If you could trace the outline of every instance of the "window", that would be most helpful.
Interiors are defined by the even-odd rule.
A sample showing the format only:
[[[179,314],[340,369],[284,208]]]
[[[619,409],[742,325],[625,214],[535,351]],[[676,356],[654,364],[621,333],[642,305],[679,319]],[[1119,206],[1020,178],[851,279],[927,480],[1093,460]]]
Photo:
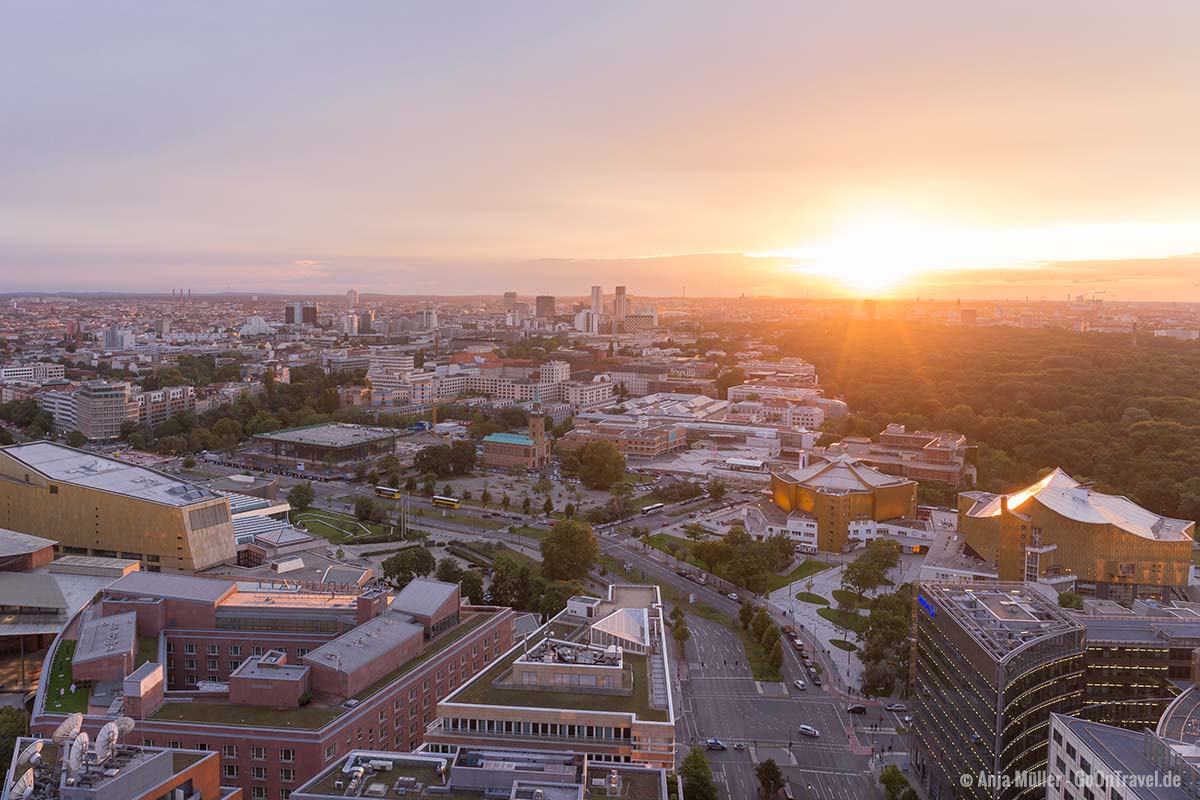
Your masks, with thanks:
[[[336,742],[328,744],[325,753],[326,760],[333,758],[337,755],[337,746]]]
[[[167,747],[171,749],[182,749],[181,741],[176,740],[169,740],[167,743]]]
[[[263,646],[252,646],[251,654],[255,656],[259,656],[263,655]]]
[[[225,764],[223,766],[222,773],[225,778],[230,778],[235,779],[239,777],[238,772],[238,766],[235,764]]]
[[[226,744],[222,746],[222,756],[226,758],[235,758],[238,756],[237,745]]]
[[[191,749],[202,751],[208,751],[209,749],[207,743],[196,743]]]
[[[281,748],[279,752],[279,761],[286,763],[290,763],[295,761],[295,750],[291,748]]]
[[[150,738],[142,738],[142,747],[151,747],[155,746],[154,739]]]
[[[211,644],[207,646],[207,654],[210,656],[215,656],[219,655],[219,646]]]
[[[198,682],[198,677],[194,674],[186,674],[185,677],[185,685],[196,685]]]
[[[167,642],[167,654],[174,654],[175,650],[174,642]]]
[[[184,653],[189,655],[193,655],[197,653],[197,645],[193,643],[189,643],[184,645]]]
[[[231,674],[235,671],[240,667],[241,661],[237,660],[231,660],[229,663],[229,670]]]
[[[285,788],[281,788],[279,796],[280,796],[280,800],[289,800],[292,793],[292,789]]]
[[[197,667],[197,659],[185,659],[184,665],[186,669],[191,670],[195,670]]]
[[[266,800],[267,795],[267,791],[265,787],[257,786],[251,787],[251,796],[252,800]]]
[[[266,780],[265,767],[259,766],[255,766],[251,768],[251,778],[254,780]]]
[[[296,650],[296,655],[298,658],[303,656],[309,653],[311,649],[304,647],[297,647]]]
[[[265,760],[265,748],[260,746],[252,746],[250,750],[252,760],[259,760],[257,761]]]
[[[214,672],[219,670],[219,664],[218,659],[211,658],[207,660],[207,670]]]
[[[242,656],[242,647],[239,645],[231,645],[229,649],[229,656]]]

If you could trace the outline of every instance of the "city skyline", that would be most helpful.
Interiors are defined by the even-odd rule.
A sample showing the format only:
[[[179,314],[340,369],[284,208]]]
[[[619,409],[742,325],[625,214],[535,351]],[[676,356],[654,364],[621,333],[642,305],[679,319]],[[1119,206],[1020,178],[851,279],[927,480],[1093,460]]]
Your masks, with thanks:
[[[873,3],[834,8],[776,4],[733,15],[721,3],[457,9],[358,4],[352,9],[264,3],[220,13],[196,4],[147,11],[135,3],[93,8],[47,4],[12,9],[0,39],[13,66],[0,80],[8,124],[0,129],[4,222],[0,227],[0,291],[170,290],[332,293],[349,286],[389,294],[489,293],[572,294],[594,283],[636,285],[645,296],[814,296],[1054,297],[1099,290],[1118,300],[1200,300],[1197,162],[1190,153],[1200,121],[1191,99],[1199,68],[1186,41],[1200,10],[1178,2],[1133,11],[1072,2],[1041,9],[1032,24],[1023,10],[928,2],[900,10]]]

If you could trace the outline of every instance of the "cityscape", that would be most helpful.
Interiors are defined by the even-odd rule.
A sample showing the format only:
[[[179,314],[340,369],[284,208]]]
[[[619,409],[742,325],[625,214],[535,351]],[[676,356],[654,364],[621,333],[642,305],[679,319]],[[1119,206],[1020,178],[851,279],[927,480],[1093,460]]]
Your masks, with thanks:
[[[136,4],[1,4],[0,353],[0,800],[1200,800],[1200,212],[1194,3],[1044,5],[758,3],[453,4],[277,2]]]

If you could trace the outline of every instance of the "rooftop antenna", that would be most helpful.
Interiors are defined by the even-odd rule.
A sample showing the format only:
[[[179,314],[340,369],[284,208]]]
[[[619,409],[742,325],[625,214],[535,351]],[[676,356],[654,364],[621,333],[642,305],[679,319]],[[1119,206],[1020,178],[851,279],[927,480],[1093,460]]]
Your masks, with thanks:
[[[95,758],[97,764],[103,764],[111,755],[119,737],[119,733],[115,722],[107,722],[100,730],[97,735],[95,746]]]
[[[90,738],[86,732],[80,732],[71,742],[68,746],[66,761],[66,775],[69,783],[73,783],[81,771],[86,768],[87,754]]]
[[[33,768],[29,768],[12,782],[7,796],[13,800],[23,800],[32,796],[35,786],[35,777]]]
[[[43,764],[43,759],[41,753],[45,743],[40,739],[34,741],[29,745],[23,749],[18,757],[13,770],[14,773],[20,773],[27,768],[36,767]]]
[[[63,745],[72,739],[80,732],[83,719],[83,714],[79,712],[74,712],[68,716],[58,727],[51,736],[51,741],[56,744]]]

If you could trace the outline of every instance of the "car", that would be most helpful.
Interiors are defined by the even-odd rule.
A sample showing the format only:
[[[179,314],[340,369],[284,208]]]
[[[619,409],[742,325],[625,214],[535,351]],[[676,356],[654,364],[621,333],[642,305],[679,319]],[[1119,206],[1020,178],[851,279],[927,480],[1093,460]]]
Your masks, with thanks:
[[[808,667],[812,667],[814,662],[809,654],[803,654],[802,659],[803,663]]]
[[[798,651],[803,652],[804,648],[803,644],[798,640],[793,640],[794,648]]]
[[[897,702],[895,703],[886,704],[885,708],[887,711],[892,712],[902,713],[907,711],[907,706],[902,703]]]
[[[861,704],[852,704],[847,707],[847,713],[860,715],[864,715],[868,712],[866,706]]]
[[[729,592],[727,596],[731,600],[737,602],[739,601],[739,595],[735,592]]]
[[[819,675],[812,675],[811,681],[814,686],[821,686],[823,682]]]
[[[746,748],[746,744],[738,742],[740,743],[735,743],[734,748],[737,751],[744,751]]]
[[[705,743],[705,749],[708,750],[723,751],[728,749],[724,742],[717,738],[708,738]]]
[[[805,736],[813,738],[820,738],[820,732],[815,728],[809,725],[800,725],[798,729],[799,734]]]
[[[689,577],[689,573],[685,570],[680,569],[682,570],[677,570],[676,573],[678,576],[686,578]]]
[[[798,679],[793,681],[793,684],[795,688],[802,691],[807,689],[807,684],[802,680]]]
[[[912,724],[914,718],[912,714],[907,714],[901,717],[901,722],[906,725]]]

